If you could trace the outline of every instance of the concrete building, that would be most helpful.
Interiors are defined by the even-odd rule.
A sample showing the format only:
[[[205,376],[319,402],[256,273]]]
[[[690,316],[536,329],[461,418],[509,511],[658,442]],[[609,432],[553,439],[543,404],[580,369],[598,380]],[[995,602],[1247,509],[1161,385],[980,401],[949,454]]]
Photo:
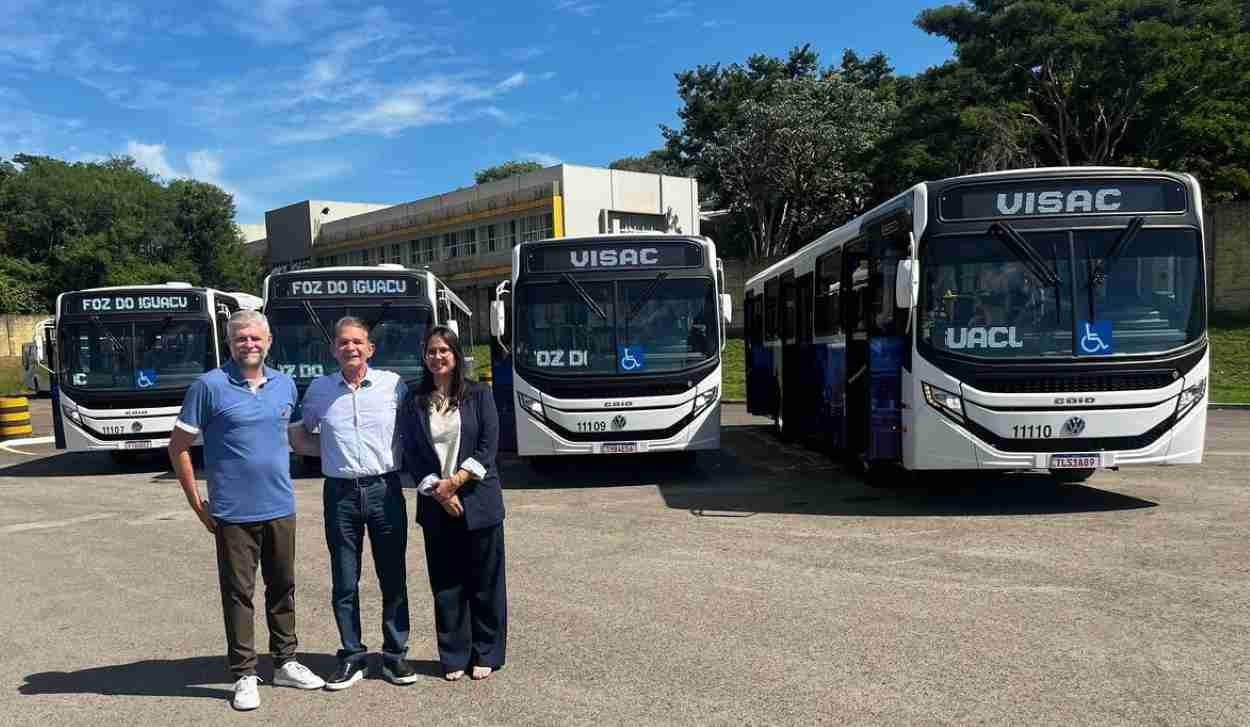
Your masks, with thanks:
[[[510,275],[511,248],[522,241],[610,232],[659,231],[699,234],[698,188],[695,179],[563,164],[534,172],[397,205],[307,200],[266,212],[264,256],[268,270],[344,265],[398,263],[414,268],[428,267],[474,309],[479,337],[486,334],[485,314],[494,287]]]

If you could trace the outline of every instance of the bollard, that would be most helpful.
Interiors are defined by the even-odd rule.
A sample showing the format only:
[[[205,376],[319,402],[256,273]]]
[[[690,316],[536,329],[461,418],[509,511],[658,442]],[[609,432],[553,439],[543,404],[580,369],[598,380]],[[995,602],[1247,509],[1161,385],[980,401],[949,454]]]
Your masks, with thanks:
[[[28,398],[24,397],[0,397],[0,441],[29,436],[33,432]]]

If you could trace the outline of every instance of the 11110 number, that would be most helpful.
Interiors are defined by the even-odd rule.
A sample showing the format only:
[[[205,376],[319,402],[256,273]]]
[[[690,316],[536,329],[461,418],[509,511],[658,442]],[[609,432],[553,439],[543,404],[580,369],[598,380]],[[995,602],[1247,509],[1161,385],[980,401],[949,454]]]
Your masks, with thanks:
[[[1051,425],[1013,425],[1012,429],[1014,438],[1051,438],[1053,434],[1053,429]]]

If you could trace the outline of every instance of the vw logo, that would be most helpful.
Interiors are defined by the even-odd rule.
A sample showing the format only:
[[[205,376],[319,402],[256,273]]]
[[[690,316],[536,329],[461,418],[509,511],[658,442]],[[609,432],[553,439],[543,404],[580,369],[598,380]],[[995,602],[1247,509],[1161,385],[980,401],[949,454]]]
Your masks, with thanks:
[[[133,422],[131,426],[132,432],[138,433],[142,430],[143,426],[141,422],[135,421],[137,422]]]
[[[1067,419],[1063,425],[1062,430],[1065,435],[1074,437],[1082,434],[1086,425],[1084,418],[1077,416]]]
[[[611,425],[614,430],[622,430],[626,425],[626,418],[622,415],[616,415],[612,420]]]

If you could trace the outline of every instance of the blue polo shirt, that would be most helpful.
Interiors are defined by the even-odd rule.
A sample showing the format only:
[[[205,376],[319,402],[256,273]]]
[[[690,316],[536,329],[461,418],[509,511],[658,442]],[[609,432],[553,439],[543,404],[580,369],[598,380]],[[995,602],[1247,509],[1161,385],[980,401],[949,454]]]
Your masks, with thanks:
[[[290,474],[287,428],[298,399],[297,387],[291,377],[267,366],[263,369],[265,381],[254,391],[240,373],[236,364],[232,361],[222,367],[201,375],[188,390],[176,426],[188,432],[202,434],[211,515],[216,518],[233,523],[255,522],[290,516],[295,513],[294,489]]]

